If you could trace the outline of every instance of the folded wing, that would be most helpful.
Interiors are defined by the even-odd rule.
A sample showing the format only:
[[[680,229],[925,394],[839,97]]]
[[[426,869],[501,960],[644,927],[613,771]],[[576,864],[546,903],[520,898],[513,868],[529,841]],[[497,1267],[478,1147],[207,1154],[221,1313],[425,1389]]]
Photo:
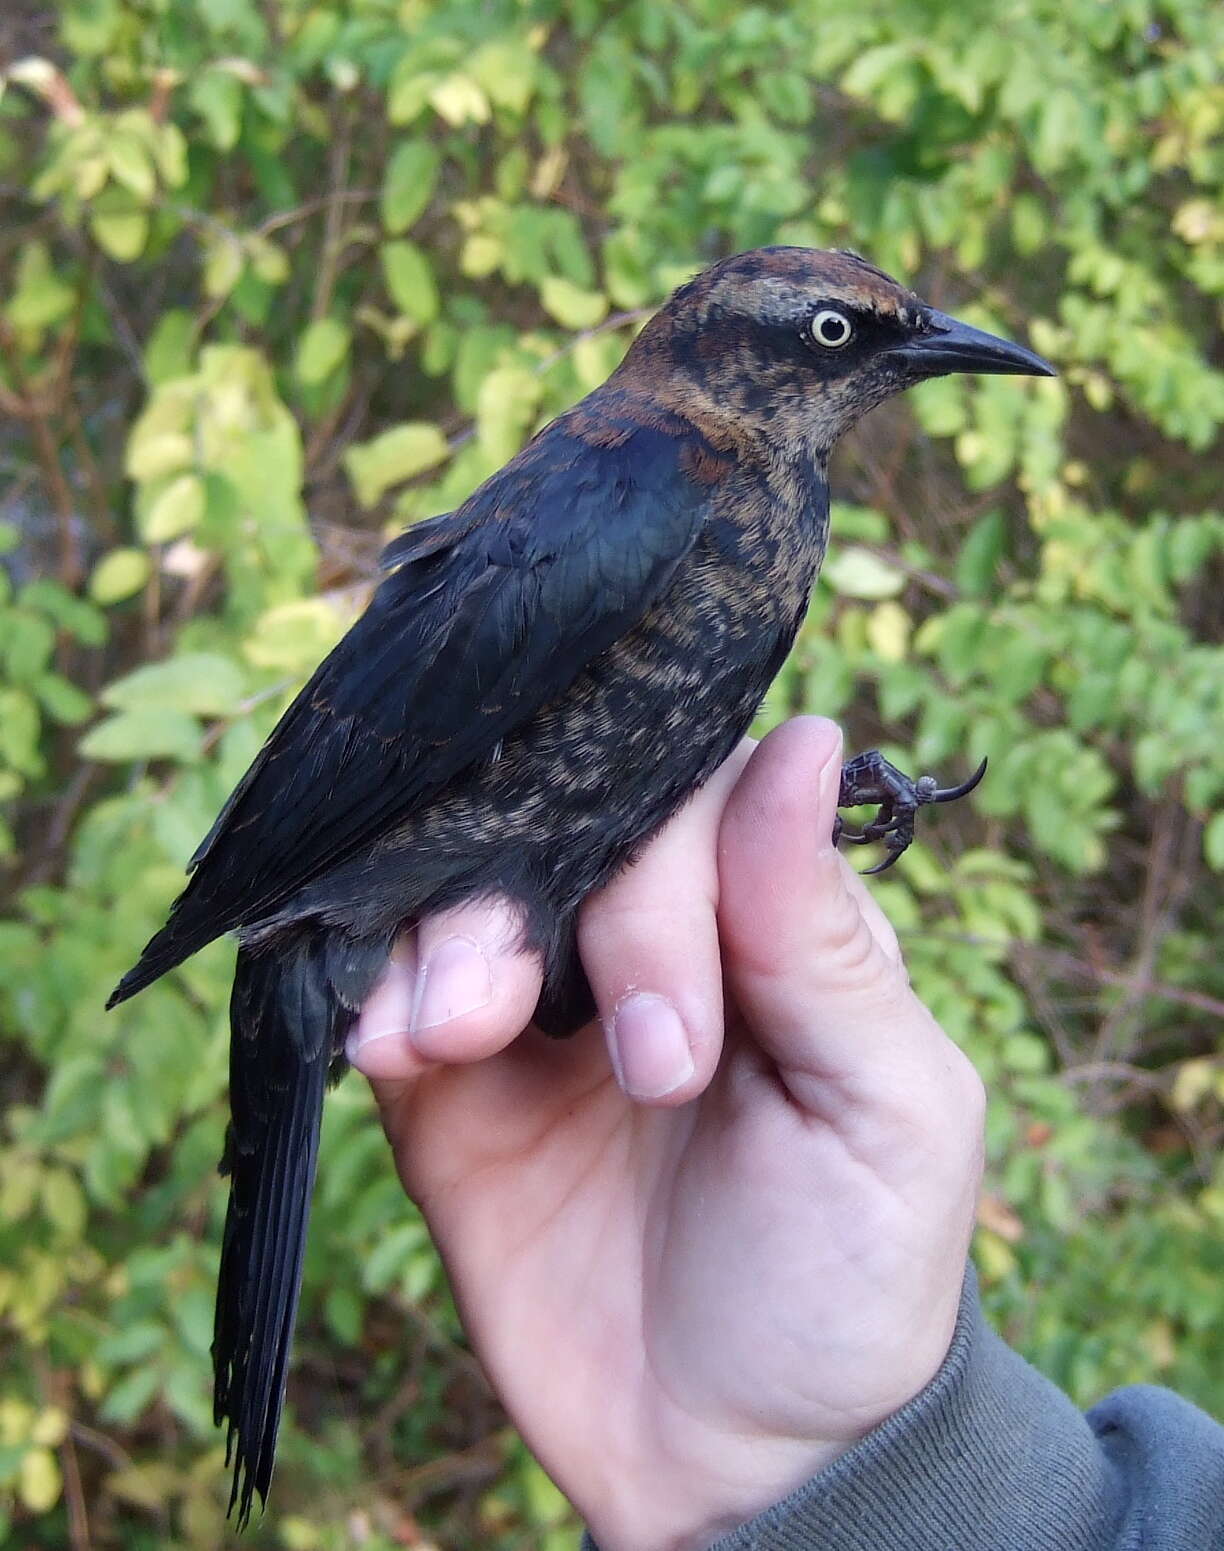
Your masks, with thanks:
[[[596,446],[563,420],[555,422],[455,513],[418,526],[393,543],[386,558],[394,567],[367,609],[290,706],[193,859],[193,876],[166,923],[116,990],[111,1004],[124,1000],[215,937],[265,916],[295,891],[364,847],[439,791],[572,682],[586,664],[613,644],[657,600],[700,530],[709,500],[708,452],[693,433],[633,424]]]

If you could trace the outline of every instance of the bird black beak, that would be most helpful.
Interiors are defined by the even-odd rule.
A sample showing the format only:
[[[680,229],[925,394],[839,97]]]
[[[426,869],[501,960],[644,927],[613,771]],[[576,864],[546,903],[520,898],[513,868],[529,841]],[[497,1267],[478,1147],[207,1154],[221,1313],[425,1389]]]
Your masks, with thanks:
[[[1056,376],[1055,368],[1027,348],[977,329],[937,311],[927,313],[929,331],[910,338],[888,351],[889,358],[931,377],[958,372],[1042,376]]]

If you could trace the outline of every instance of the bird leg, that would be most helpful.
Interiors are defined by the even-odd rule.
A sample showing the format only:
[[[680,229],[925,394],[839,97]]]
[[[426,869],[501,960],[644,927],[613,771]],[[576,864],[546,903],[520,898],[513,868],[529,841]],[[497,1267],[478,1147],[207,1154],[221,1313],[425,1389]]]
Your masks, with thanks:
[[[838,808],[878,803],[876,818],[858,831],[847,830],[840,815],[835,816],[832,843],[868,844],[882,839],[886,852],[885,859],[867,870],[864,875],[881,873],[891,867],[912,842],[917,811],[921,806],[954,801],[968,794],[979,784],[988,765],[985,759],[966,781],[955,787],[941,788],[935,777],[926,774],[914,780],[873,750],[856,756],[844,764],[841,777]]]

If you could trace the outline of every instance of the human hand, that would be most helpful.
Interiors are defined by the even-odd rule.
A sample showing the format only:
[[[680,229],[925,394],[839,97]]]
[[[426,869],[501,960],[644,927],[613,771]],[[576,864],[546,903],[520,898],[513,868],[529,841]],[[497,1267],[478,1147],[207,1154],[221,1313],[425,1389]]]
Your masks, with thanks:
[[[834,724],[804,717],[739,750],[622,875],[582,908],[579,947],[609,1038],[594,1024],[564,1043],[522,1030],[540,991],[539,965],[514,949],[514,917],[500,906],[469,904],[427,921],[403,943],[350,1040],[352,1062],[371,1078],[404,1185],[428,1219],[475,1351],[526,1442],[588,1524],[603,1551],[694,1551],[784,1496],[910,1399],[936,1374],[952,1338],[979,1182],[984,1094],[975,1072],[910,990],[892,929],[860,880],[830,843],[842,755]]]

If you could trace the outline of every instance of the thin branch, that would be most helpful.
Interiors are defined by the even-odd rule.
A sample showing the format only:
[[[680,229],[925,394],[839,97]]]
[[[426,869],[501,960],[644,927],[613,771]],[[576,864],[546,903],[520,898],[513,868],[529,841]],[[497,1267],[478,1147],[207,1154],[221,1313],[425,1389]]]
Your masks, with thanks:
[[[466,1482],[477,1482],[496,1477],[504,1466],[508,1428],[484,1438],[467,1448],[406,1469],[378,1477],[377,1484],[394,1493],[397,1500],[406,1499],[412,1504]]]
[[[69,392],[64,408],[68,423],[69,435],[85,477],[92,503],[95,532],[110,545],[118,542],[118,532],[111,508],[110,500],[101,471],[86,432],[75,393]]]
[[[83,580],[84,564],[75,527],[76,510],[75,502],[60,461],[60,450],[49,419],[50,404],[29,390],[19,351],[7,327],[0,324],[0,346],[18,391],[20,412],[29,425],[39,465],[56,513],[60,554],[60,580],[70,591],[75,591]]]
[[[534,368],[536,375],[542,375],[573,352],[581,343],[650,317],[657,309],[653,307],[641,307],[612,314],[602,322],[572,336],[568,342]]]
[[[294,681],[290,679],[284,679],[271,686],[248,697],[239,703],[233,715],[222,721],[217,722],[204,736],[201,746],[202,752],[208,752],[218,743],[225,732],[237,718],[248,715],[259,706],[283,693]]]
[[[1149,981],[1162,943],[1174,924],[1185,891],[1178,886],[1180,869],[1176,867],[1178,817],[1169,805],[1157,809],[1153,832],[1144,869],[1144,884],[1138,920],[1137,941],[1125,985],[1126,993],[1102,1021],[1094,1050],[1098,1059],[1105,1060],[1112,1053],[1125,1054],[1128,1027],[1143,996],[1142,986]]]
[[[72,1430],[68,1429],[60,1449],[69,1538],[72,1551],[93,1551],[86,1504]]]
[[[43,884],[52,876],[73,822],[83,803],[98,769],[96,764],[86,761],[79,765],[56,801],[41,848],[42,857],[31,869],[27,882],[32,885]]]
[[[304,220],[322,211],[329,210],[338,204],[359,204],[376,202],[381,196],[377,190],[342,190],[303,203],[291,210],[275,214],[254,228],[254,233],[261,237],[267,237],[280,230]]]
[[[1103,1079],[1127,1082],[1150,1091],[1164,1093],[1169,1085],[1159,1074],[1124,1061],[1112,1060],[1100,1060],[1066,1068],[1058,1076],[1066,1084],[1095,1083]]]
[[[107,1435],[74,1419],[70,1424],[69,1432],[76,1443],[101,1457],[116,1471],[128,1469],[133,1463],[132,1458],[118,1443]]]
[[[347,180],[351,153],[353,118],[351,109],[346,102],[341,114],[339,130],[333,142],[330,163],[330,185],[326,199],[326,217],[320,264],[311,309],[311,321],[319,321],[328,314],[332,300],[340,256],[345,245],[343,228],[344,186]]]

